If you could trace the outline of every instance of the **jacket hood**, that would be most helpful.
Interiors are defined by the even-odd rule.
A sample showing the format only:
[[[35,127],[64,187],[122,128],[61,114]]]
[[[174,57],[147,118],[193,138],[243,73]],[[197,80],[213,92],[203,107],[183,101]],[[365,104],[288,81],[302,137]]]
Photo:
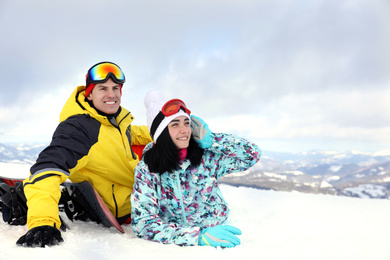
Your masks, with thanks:
[[[78,86],[72,93],[66,102],[60,114],[60,122],[64,121],[68,118],[75,115],[91,113],[93,108],[85,101],[85,92],[86,86]],[[95,113],[97,113],[96,111],[95,109]]]

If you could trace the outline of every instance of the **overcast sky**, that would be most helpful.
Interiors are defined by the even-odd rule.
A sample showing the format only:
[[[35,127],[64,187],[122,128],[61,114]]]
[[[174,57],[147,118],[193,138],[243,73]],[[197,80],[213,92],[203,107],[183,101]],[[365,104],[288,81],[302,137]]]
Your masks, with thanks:
[[[203,118],[214,132],[226,132],[240,135],[254,141],[264,150],[279,151],[338,150],[377,151],[390,148],[390,2],[386,0],[255,0],[198,0],[194,1],[174,0],[109,0],[60,1],[24,0],[0,0],[0,89],[0,143],[13,142],[49,142],[58,122],[62,106],[76,86],[85,84],[85,74],[92,65],[103,60],[113,61],[123,69],[127,80],[123,89],[122,105],[131,111],[136,119],[133,124],[147,124],[143,99],[149,89],[161,89],[167,98],[182,98],[194,114]]]

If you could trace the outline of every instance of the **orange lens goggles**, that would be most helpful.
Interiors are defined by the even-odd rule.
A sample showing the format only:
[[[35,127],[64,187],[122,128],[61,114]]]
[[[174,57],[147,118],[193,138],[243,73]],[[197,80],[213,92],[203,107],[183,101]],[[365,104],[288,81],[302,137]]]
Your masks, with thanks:
[[[169,100],[163,107],[161,111],[164,115],[165,116],[170,116],[176,114],[182,107],[186,113],[190,115],[191,111],[188,109],[183,101],[179,99],[171,99],[173,100]]]

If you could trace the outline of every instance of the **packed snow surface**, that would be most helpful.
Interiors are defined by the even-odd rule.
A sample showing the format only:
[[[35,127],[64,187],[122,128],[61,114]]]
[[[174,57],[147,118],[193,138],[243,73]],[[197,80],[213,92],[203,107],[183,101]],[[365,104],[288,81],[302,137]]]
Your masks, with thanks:
[[[124,226],[125,234],[120,234],[113,228],[108,229],[92,222],[67,221],[71,229],[62,233],[65,242],[58,246],[42,248],[24,248],[15,245],[15,241],[28,230],[26,226],[10,226],[1,221],[0,226],[1,239],[0,243],[1,259],[111,259],[241,259],[246,256],[250,259],[322,259],[326,260],[333,259],[365,259],[390,259],[390,204],[388,200],[361,199],[326,195],[317,195],[294,192],[290,193],[258,190],[250,188],[238,188],[225,185],[221,185],[221,189],[231,208],[230,224],[240,228],[242,232],[240,245],[232,249],[226,249],[196,246],[192,247],[182,247],[174,245],[165,245],[136,238],[130,226]]]
[[[227,249],[196,246],[182,247],[174,245],[166,245],[137,238],[128,224],[124,226],[125,234],[121,234],[113,228],[107,229],[100,225],[90,222],[71,222],[64,217],[71,229],[61,233],[65,241],[58,246],[42,248],[25,248],[16,246],[15,241],[28,231],[26,226],[9,226],[0,219],[0,259],[21,259],[25,260],[44,259],[78,259],[89,260],[114,259],[118,260],[129,259],[233,259],[237,260],[246,259],[284,260],[288,259],[329,260],[365,260],[370,259],[381,260],[390,259],[390,200],[349,198],[337,196],[307,194],[295,192],[285,192],[267,191],[248,188],[220,185],[221,190],[229,204],[231,211],[229,223],[241,229],[243,233],[240,237],[241,245],[231,249]],[[9,164],[1,168],[2,172],[25,172],[28,176],[28,167]]]

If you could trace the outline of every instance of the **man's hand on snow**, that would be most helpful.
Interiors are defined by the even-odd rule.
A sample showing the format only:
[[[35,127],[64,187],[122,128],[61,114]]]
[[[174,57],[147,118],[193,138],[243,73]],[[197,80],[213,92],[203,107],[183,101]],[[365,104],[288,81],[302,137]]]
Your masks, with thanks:
[[[61,242],[63,242],[63,240],[61,236],[61,232],[57,229],[51,226],[39,226],[34,228],[33,228],[26,233],[26,234],[19,238],[16,244],[21,246],[28,247],[41,247],[57,245]]]

